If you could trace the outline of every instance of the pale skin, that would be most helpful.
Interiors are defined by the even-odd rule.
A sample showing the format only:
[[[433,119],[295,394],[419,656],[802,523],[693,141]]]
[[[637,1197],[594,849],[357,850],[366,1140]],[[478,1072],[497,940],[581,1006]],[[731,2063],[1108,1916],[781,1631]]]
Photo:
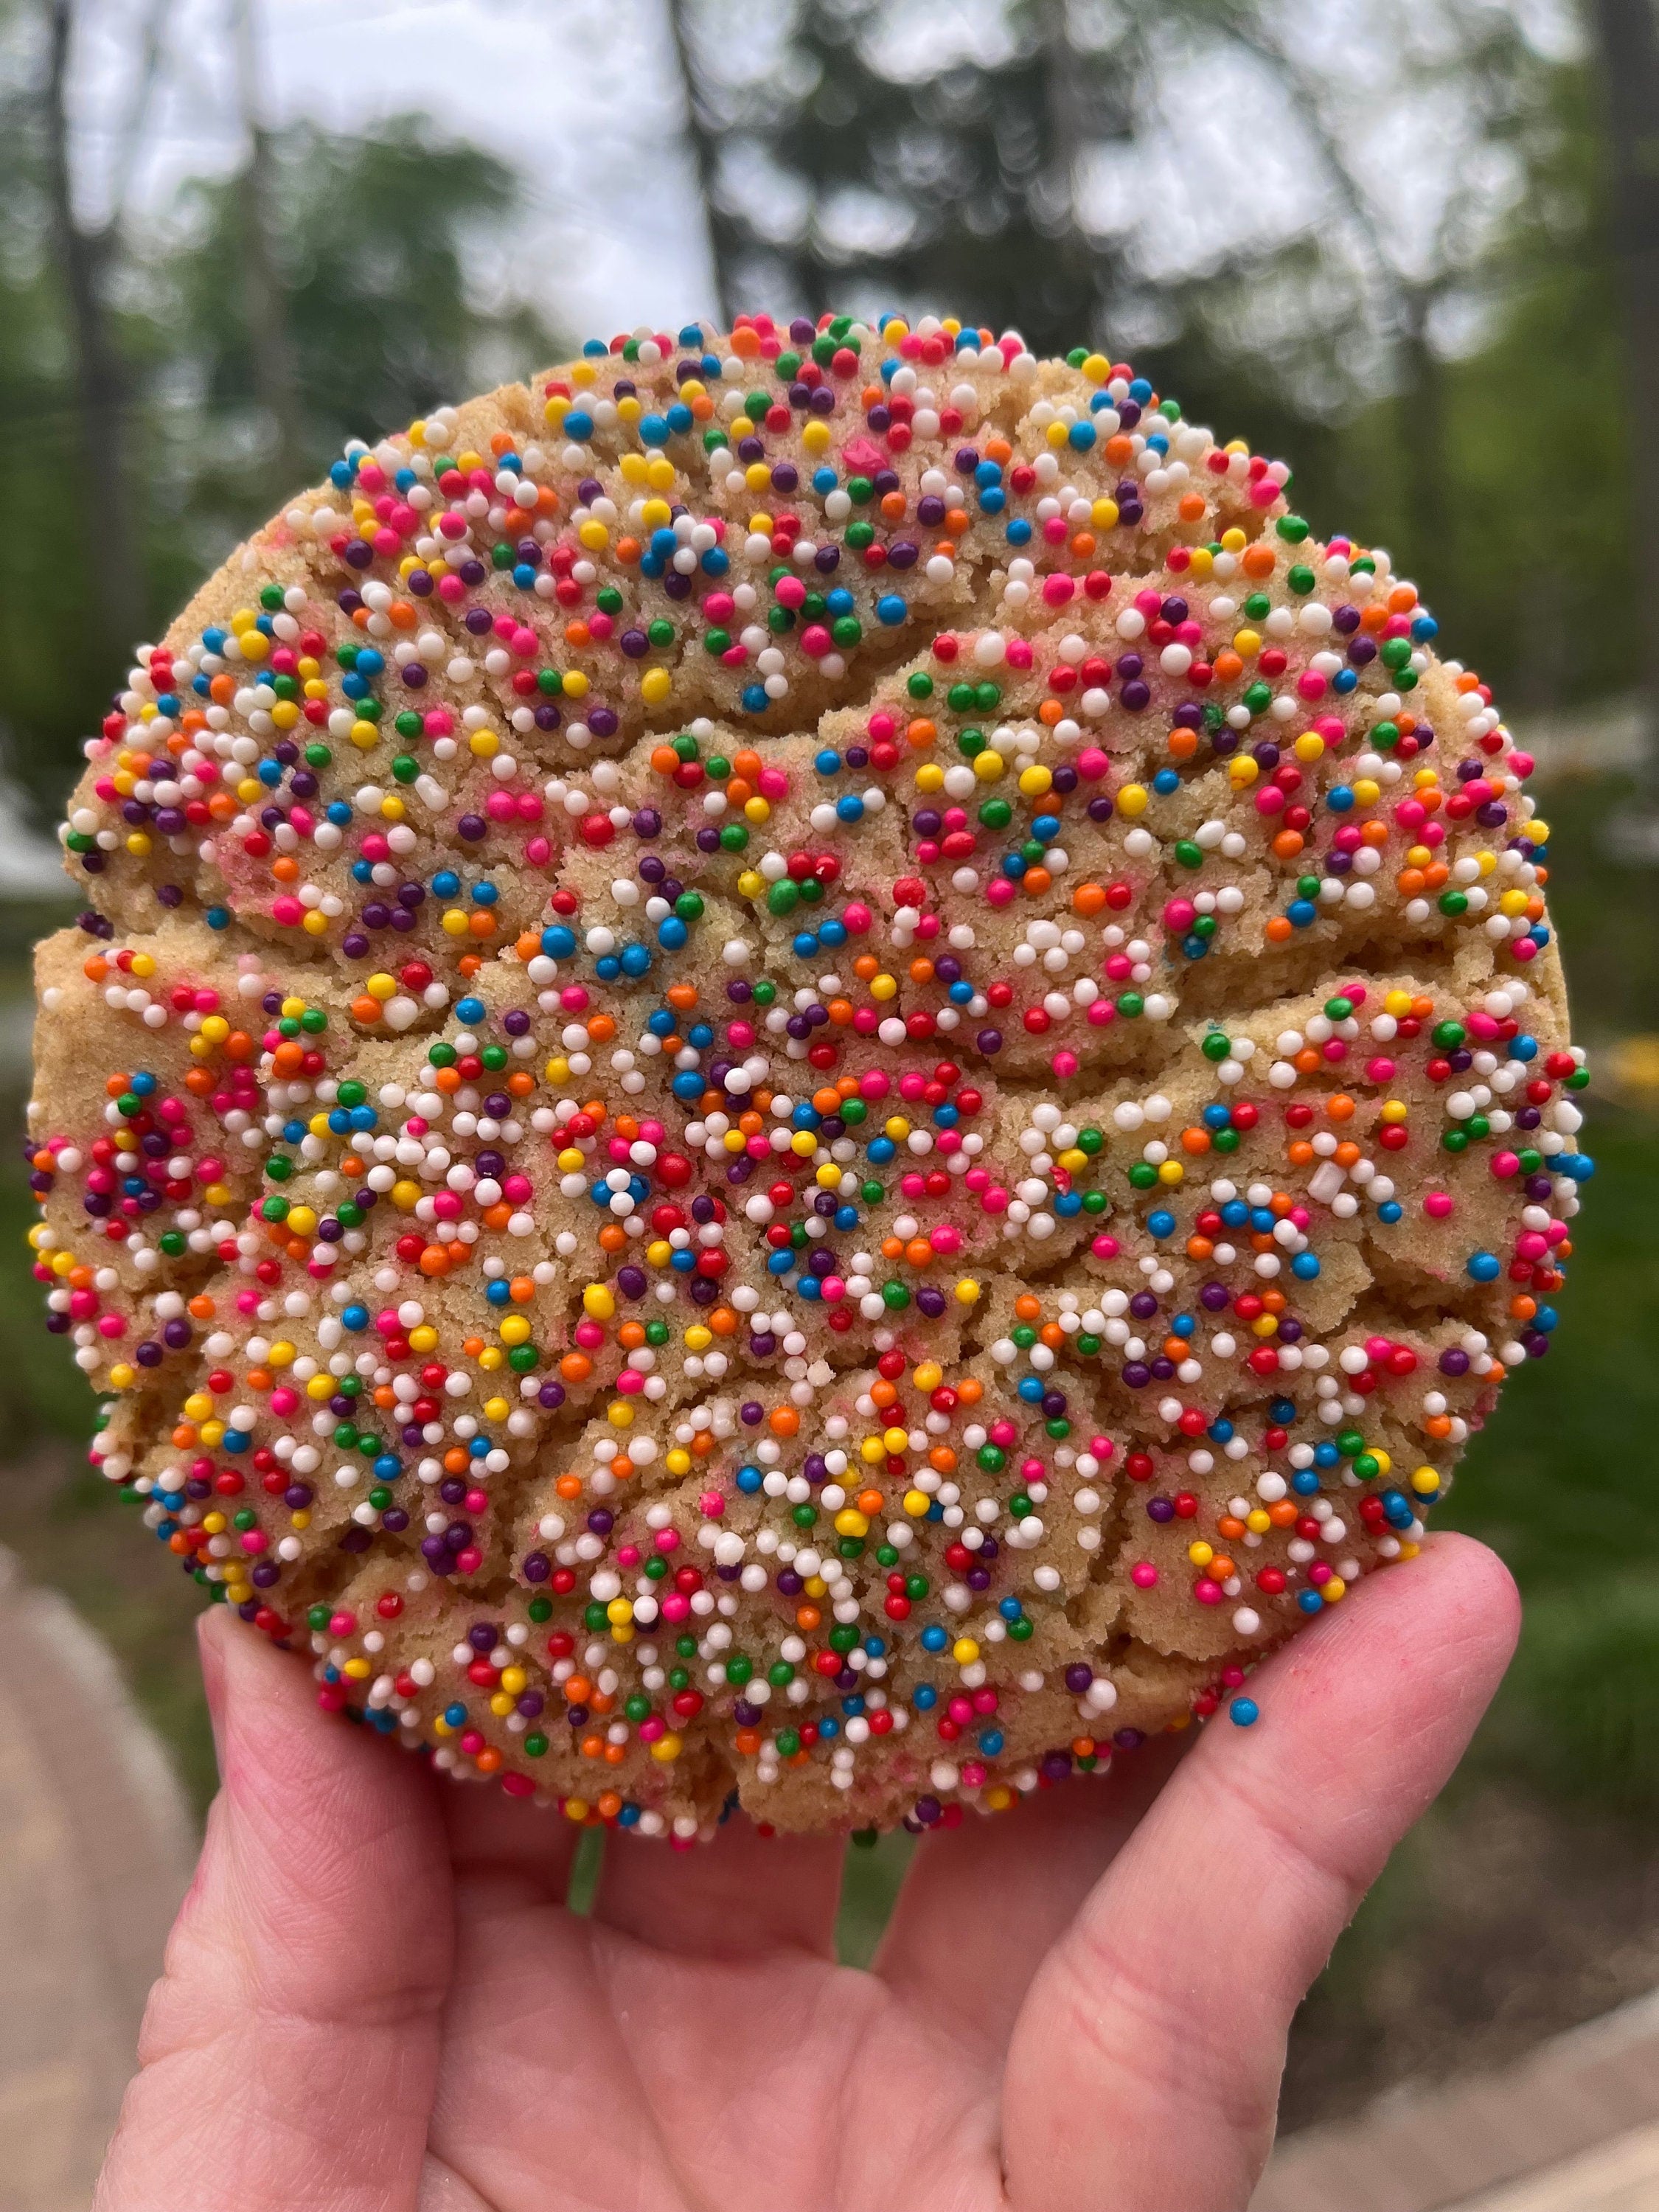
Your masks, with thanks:
[[[1516,1634],[1514,1589],[1489,1552],[1447,1535],[1412,1564],[1378,1574],[1256,1674],[1257,1726],[1210,1725],[1184,1758],[1161,1745],[1119,1760],[1117,1771],[921,1843],[872,1972],[837,1966],[831,1950],[843,1847],[833,1840],[761,1837],[739,1817],[694,1852],[613,1842],[591,1917],[564,1910],[576,1832],[556,1815],[433,1776],[421,1762],[316,1711],[306,1669],[216,1613],[201,1638],[222,1777],[194,1883],[173,1929],[95,2212],[862,2212],[895,2203],[916,2212],[1243,2212],[1269,2149],[1291,2014],[1391,1848],[1442,1786],[1498,1680]]]

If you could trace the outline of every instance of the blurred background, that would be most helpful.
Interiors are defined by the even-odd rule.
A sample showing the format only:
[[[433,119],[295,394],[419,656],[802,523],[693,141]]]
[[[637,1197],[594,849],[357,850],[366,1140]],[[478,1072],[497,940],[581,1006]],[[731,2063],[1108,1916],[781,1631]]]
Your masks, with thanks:
[[[1449,1516],[1501,1549],[1528,1599],[1522,1658],[1455,1784],[1391,1865],[1304,2011],[1290,2059],[1286,2126],[1340,2117],[1389,2087],[1488,2068],[1659,1983],[1659,1600],[1651,1469],[1659,1388],[1659,599],[1646,541],[1659,505],[1659,15],[1635,0],[0,0],[0,1115],[13,1125],[27,1089],[28,942],[68,916],[50,837],[62,795],[128,658],[247,530],[340,448],[600,336],[743,309],[951,312],[1021,331],[1038,352],[1097,341],[1218,428],[1293,461],[1298,505],[1317,528],[1388,544],[1536,757],[1577,1027],[1596,1065],[1589,1191],[1560,1332],[1472,1452]],[[198,1595],[82,1462],[89,1407],[63,1346],[41,1334],[21,1253],[25,1173],[14,1147],[0,1198],[18,1262],[0,1273],[0,1536],[36,1586],[102,1639],[199,1813],[212,1777],[189,1629]],[[849,1956],[866,1956],[902,1864],[903,1838],[855,1856],[844,1925]],[[29,1787],[62,1758],[0,1734],[0,1843],[17,1836]],[[0,1710],[29,1700],[8,1664],[0,1611]]]

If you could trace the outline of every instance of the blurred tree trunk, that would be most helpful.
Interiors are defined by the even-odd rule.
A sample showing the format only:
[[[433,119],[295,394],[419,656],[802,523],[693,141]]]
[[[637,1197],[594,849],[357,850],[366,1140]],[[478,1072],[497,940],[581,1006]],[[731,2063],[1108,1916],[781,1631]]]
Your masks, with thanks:
[[[1430,341],[1428,325],[1438,288],[1431,283],[1401,284],[1399,297],[1401,401],[1402,404],[1401,444],[1407,469],[1408,549],[1420,586],[1437,609],[1449,595],[1452,550],[1448,543],[1447,470],[1443,368]]]
[[[1066,291],[1078,299],[1079,317],[1097,308],[1094,256],[1077,216],[1078,171],[1085,145],[1084,70],[1071,33],[1069,0],[1041,0],[1036,19],[1043,79],[1043,103],[1046,135],[1034,211],[1051,224],[1054,252]],[[1087,333],[1091,341],[1102,335],[1091,322]]]
[[[274,249],[276,168],[274,143],[262,119],[258,86],[255,0],[236,0],[234,20],[238,92],[243,122],[250,140],[250,155],[238,180],[243,231],[242,277],[255,392],[276,433],[271,471],[277,496],[285,497],[300,488],[310,473],[305,445],[297,368],[289,322],[286,290]]]
[[[93,549],[89,565],[102,644],[112,654],[129,654],[143,624],[143,599],[129,465],[128,378],[103,289],[116,237],[115,218],[97,230],[83,229],[75,219],[66,99],[75,26],[75,0],[51,0],[49,64],[45,91],[46,184],[70,325],[80,463],[84,479]]]
[[[668,15],[684,106],[684,135],[702,207],[710,265],[715,289],[714,309],[721,328],[729,329],[737,309],[732,290],[733,273],[717,205],[719,130],[710,116],[696,54],[689,0],[668,0]]]
[[[1593,16],[1600,48],[1611,175],[1611,233],[1625,331],[1627,438],[1632,507],[1632,547],[1639,544],[1659,515],[1659,25],[1651,0],[1595,0]],[[1659,604],[1650,591],[1638,591],[1636,602],[1650,800],[1659,804]]]

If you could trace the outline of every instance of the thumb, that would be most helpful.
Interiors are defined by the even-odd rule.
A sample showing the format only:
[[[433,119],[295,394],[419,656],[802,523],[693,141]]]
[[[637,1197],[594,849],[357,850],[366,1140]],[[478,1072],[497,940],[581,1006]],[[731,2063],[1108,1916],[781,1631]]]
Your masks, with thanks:
[[[1003,2136],[1011,2203],[1130,2212],[1235,2212],[1247,2202],[1271,2143],[1287,2030],[1295,2008],[1387,1855],[1443,1784],[1497,1685],[1514,1644],[1519,1615],[1509,1574],[1492,1553],[1462,1537],[1437,1536],[1419,1560],[1365,1583],[1337,1613],[1270,1660],[1255,1678],[1262,1718],[1255,1728],[1212,1727],[1091,1894],[1032,1984],[1010,2046]]]
[[[448,1869],[433,1778],[415,1760],[317,1711],[304,1668],[216,1610],[200,1623],[200,1647],[222,1775],[196,1875],[172,1934],[140,2037],[140,2072],[129,2088],[96,2198],[97,2212],[233,2212],[252,2204],[279,2204],[289,2212],[394,2212],[414,2204],[437,2060],[438,2017],[449,1980],[452,1930]]]

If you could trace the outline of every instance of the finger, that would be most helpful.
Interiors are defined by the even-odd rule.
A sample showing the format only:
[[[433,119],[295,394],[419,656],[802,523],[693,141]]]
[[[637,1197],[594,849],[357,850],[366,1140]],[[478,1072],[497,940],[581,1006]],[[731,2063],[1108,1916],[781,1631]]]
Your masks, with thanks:
[[[563,1905],[583,1830],[556,1809],[512,1798],[495,1788],[453,1783],[440,1791],[440,1802],[448,1838],[455,1882],[477,1899],[486,1893],[507,1909],[531,1902]]]
[[[437,2061],[439,2013],[447,1988],[453,1936],[447,1861],[433,1777],[414,1759],[318,1711],[304,1667],[218,1613],[203,1624],[200,1643],[222,1776],[195,1880],[172,1935],[140,2040],[141,2070],[129,2090],[99,2189],[98,2212],[243,2212],[249,2204],[277,2204],[292,2212],[400,2212],[415,2203]]]
[[[708,1843],[681,1851],[648,1842],[609,1838],[593,1910],[595,1921],[662,1949],[707,1957],[740,1958],[782,1948],[803,1948],[825,1957],[832,1956],[844,1847],[839,1838],[762,1834],[742,1812],[733,1812]]]
[[[1341,1608],[1263,1666],[1252,1687],[1262,1716],[1252,1729],[1212,1725],[1086,1903],[1033,1984],[1012,2043],[1004,2107],[1005,2156],[1012,2203],[1146,2212],[1179,2203],[1185,2212],[1235,2212],[1247,2199],[1270,2146],[1287,2027],[1297,2004],[1390,1850],[1446,1780],[1498,1680],[1515,1643],[1518,1614],[1513,1584],[1496,1557],[1465,1538],[1439,1537],[1417,1562],[1367,1582]]]
[[[1045,1793],[1011,1814],[930,1834],[919,1844],[875,1962],[875,1970],[902,1998],[931,2010],[957,2031],[983,2037],[1000,2048],[1041,1961],[1164,1786],[1178,1755],[1177,1740],[1165,1738],[1116,1761],[1111,1772]]]

